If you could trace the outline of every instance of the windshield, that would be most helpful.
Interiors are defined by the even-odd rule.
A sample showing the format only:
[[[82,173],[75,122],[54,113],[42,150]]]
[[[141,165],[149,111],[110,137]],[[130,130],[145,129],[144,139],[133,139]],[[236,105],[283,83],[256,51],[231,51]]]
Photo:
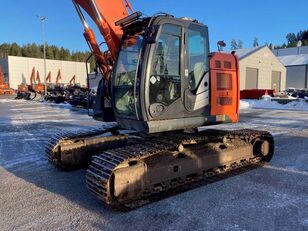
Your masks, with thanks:
[[[136,100],[134,92],[134,87],[137,71],[139,60],[140,51],[142,46],[142,36],[131,36],[126,38],[123,43],[120,50],[117,62],[115,77],[115,103],[116,109],[118,113],[130,116],[135,115],[135,108]]]

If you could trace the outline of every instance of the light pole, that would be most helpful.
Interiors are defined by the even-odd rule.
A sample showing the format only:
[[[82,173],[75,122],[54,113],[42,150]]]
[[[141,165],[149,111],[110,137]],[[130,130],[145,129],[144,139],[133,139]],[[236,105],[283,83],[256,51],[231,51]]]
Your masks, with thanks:
[[[44,64],[44,85],[45,89],[44,90],[44,94],[46,97],[47,91],[46,72],[46,47],[45,30],[45,22],[48,18],[45,16],[37,16],[40,21],[41,21],[42,28],[42,32],[43,48]]]

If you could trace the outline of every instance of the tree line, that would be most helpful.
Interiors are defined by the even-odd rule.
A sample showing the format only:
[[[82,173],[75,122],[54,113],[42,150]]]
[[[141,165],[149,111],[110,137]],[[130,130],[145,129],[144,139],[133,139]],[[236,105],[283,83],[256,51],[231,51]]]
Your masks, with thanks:
[[[4,43],[0,45],[0,59],[9,56],[16,56],[36,58],[43,58],[43,53],[44,49],[43,45],[38,45],[35,43],[30,44],[30,43],[21,46],[16,43]],[[85,62],[88,57],[90,56],[91,52],[85,51],[86,52],[76,51],[71,52],[71,51],[63,47],[59,47],[54,45],[46,45],[46,59],[51,59],[68,61]],[[92,71],[95,67],[95,61],[93,57],[90,61]]]
[[[283,45],[275,46],[275,48],[285,48],[301,46],[307,46],[308,44],[308,30],[304,30],[296,33],[288,33],[286,36],[286,38],[287,42],[282,44]]]
[[[286,36],[286,42],[280,45],[268,44],[267,42],[263,45],[266,45],[272,48],[278,49],[281,48],[287,48],[301,46],[308,46],[308,30],[304,30],[296,33],[288,33]],[[241,49],[243,48],[243,44],[242,40],[238,39],[232,39],[230,45],[231,50]],[[253,47],[257,47],[259,46],[259,42],[257,37],[254,37],[252,44]]]

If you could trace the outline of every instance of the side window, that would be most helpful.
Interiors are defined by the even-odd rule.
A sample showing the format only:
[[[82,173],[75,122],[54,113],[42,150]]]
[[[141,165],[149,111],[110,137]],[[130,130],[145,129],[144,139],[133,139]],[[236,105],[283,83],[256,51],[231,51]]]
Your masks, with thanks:
[[[188,50],[188,59],[189,81],[189,86],[191,91],[192,91],[196,90],[202,78],[208,70],[209,69],[208,64],[208,50],[207,31],[202,27],[201,29],[200,27],[195,25],[191,25],[188,30],[188,46],[187,44]]]
[[[181,78],[180,77],[180,61],[181,39],[181,33],[182,29],[178,26],[169,24],[165,24],[162,29],[155,48],[154,54],[152,60],[152,65],[150,79],[150,103],[161,103],[167,106],[173,102],[180,97]]]

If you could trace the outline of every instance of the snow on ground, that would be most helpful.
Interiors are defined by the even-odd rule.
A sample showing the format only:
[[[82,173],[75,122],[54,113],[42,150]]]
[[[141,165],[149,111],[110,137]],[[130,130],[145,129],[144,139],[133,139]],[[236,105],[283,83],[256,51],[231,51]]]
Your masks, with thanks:
[[[302,100],[298,101],[293,101],[286,104],[280,104],[277,102],[269,100],[250,100],[246,99],[240,101],[240,109],[255,108],[268,109],[283,110],[302,111],[308,111],[308,103]]]
[[[308,111],[268,110],[248,108],[242,110],[239,124],[227,124],[212,126],[225,129],[252,128],[269,130],[274,136],[276,146],[273,160],[265,167],[261,168],[171,197],[126,213],[114,211],[90,194],[85,185],[85,169],[71,172],[64,172],[52,166],[44,157],[44,147],[49,138],[57,132],[84,128],[101,126],[102,123],[93,120],[83,111],[74,111],[69,108],[53,105],[26,101],[4,100],[0,99],[0,207],[1,214],[0,230],[150,230],[308,230],[308,161]]]

